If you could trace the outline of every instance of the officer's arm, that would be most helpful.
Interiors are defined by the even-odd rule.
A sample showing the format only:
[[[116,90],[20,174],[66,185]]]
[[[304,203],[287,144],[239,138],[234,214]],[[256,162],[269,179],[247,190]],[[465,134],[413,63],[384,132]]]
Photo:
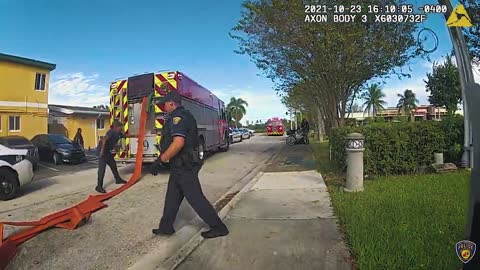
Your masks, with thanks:
[[[174,136],[172,142],[165,152],[161,155],[161,160],[163,161],[167,161],[169,160],[180,152],[180,150],[184,147],[185,143],[185,138],[181,136]]]
[[[172,142],[168,148],[161,156],[161,161],[165,161],[169,160],[179,153],[182,148],[184,147],[185,143],[185,138],[187,134],[187,128],[186,121],[180,116],[174,116],[172,119],[171,126]]]
[[[106,135],[106,137],[105,135],[102,139],[101,148],[100,155],[103,155],[106,142],[108,140],[109,136],[108,132]]]

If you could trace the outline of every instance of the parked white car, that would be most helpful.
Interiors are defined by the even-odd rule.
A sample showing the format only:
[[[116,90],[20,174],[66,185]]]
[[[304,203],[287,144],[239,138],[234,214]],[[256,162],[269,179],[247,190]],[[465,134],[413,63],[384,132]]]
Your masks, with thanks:
[[[239,129],[234,129],[234,131],[240,132],[242,134],[242,138],[245,139],[250,139],[251,136],[249,131],[245,128],[237,128]]]
[[[28,150],[22,149],[11,149],[0,144],[0,200],[9,200],[15,197],[21,186],[27,184],[33,180],[33,165],[27,158]]]
[[[254,130],[250,129],[247,130],[249,131],[251,136],[254,136],[255,132]]]
[[[243,138],[242,137],[242,133],[237,130],[238,131],[234,131],[234,130],[230,128],[229,130],[230,136],[229,134],[230,140],[230,144],[232,144],[236,142],[241,142]]]

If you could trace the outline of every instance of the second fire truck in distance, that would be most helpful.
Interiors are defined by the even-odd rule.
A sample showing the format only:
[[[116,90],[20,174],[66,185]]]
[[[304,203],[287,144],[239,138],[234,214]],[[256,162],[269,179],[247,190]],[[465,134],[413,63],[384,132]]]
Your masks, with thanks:
[[[227,120],[227,115],[224,102],[218,98],[214,94],[191,79],[181,72],[177,71],[172,72],[150,73],[134,76],[125,79],[112,82],[110,86],[110,125],[114,120],[118,120],[124,125],[124,133],[135,136],[131,138],[121,139],[117,148],[116,160],[126,162],[135,162],[137,147],[144,147],[143,163],[150,163],[156,160],[160,154],[161,131],[167,118],[163,105],[157,104],[160,98],[170,91],[178,91],[182,97],[182,105],[194,115],[198,126],[200,146],[200,153],[218,150],[229,150],[229,139]],[[138,133],[143,97],[148,97],[149,101],[146,128],[145,140],[143,145],[139,146],[135,137]]]
[[[282,119],[278,118],[272,118],[268,120],[266,124],[266,131],[268,136],[275,135],[279,136],[283,136],[284,134],[284,128],[283,124]]]

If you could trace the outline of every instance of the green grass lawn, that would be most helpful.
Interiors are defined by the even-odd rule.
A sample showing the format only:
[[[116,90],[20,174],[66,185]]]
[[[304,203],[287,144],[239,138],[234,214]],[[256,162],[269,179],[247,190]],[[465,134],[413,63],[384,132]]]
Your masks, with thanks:
[[[380,269],[445,269],[452,270],[461,268],[463,264],[459,260],[455,252],[455,242],[464,239],[464,232],[466,225],[466,218],[468,194],[468,187],[470,172],[466,171],[459,171],[454,173],[411,176],[394,176],[382,177],[369,181],[365,181],[365,191],[354,194],[343,192],[340,186],[341,182],[338,171],[328,160],[328,143],[313,143],[312,147],[319,165],[319,171],[326,176],[326,180],[332,200],[335,212],[358,267],[360,270]]]

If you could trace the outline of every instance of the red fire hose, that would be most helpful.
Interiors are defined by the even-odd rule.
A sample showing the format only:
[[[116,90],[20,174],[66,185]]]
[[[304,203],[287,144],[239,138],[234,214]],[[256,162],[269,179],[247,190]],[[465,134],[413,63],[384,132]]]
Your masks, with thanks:
[[[18,246],[42,232],[48,229],[56,227],[73,230],[84,224],[90,217],[92,213],[102,208],[107,207],[103,202],[117,195],[132,186],[140,179],[142,167],[143,147],[137,147],[135,167],[134,172],[126,184],[108,193],[100,195],[91,195],[84,201],[74,206],[46,216],[37,221],[23,222],[0,222],[0,269],[5,269],[9,263],[15,256],[18,250]],[[139,131],[138,144],[142,146],[145,136],[145,128],[147,116],[147,99],[143,97]],[[31,227],[15,234],[3,239],[3,230],[5,225],[22,226]]]

